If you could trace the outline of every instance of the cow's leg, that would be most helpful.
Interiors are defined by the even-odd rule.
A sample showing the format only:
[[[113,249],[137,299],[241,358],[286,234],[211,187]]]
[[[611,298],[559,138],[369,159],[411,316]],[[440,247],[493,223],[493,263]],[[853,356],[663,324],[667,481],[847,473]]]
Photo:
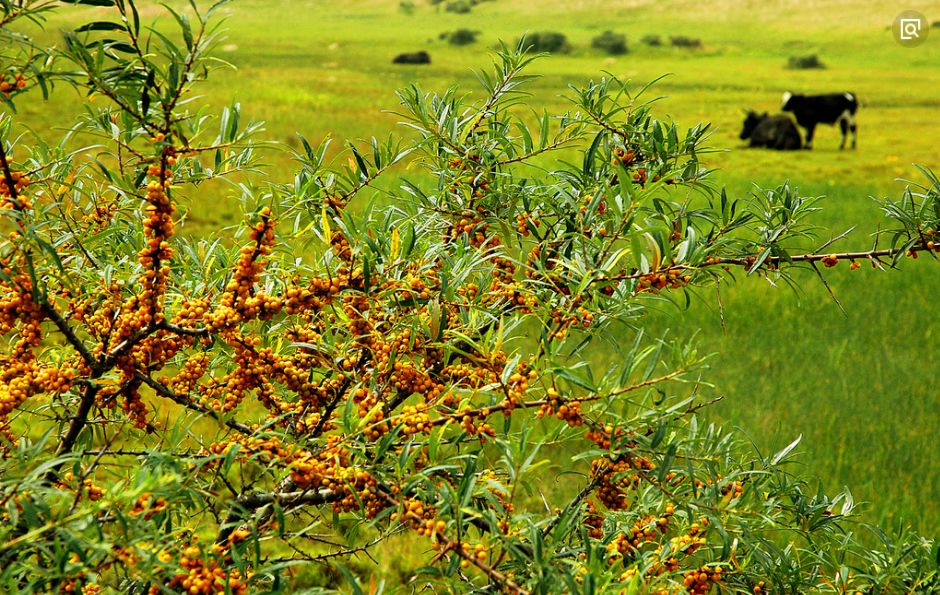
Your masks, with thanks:
[[[857,144],[857,127],[855,119],[855,115],[854,113],[849,116],[848,124],[852,135],[852,149],[855,149]]]
[[[813,123],[805,126],[806,132],[806,136],[805,149],[812,149],[812,144],[814,132],[817,123]]]
[[[842,136],[840,146],[840,150],[844,150],[849,129],[850,124],[847,118],[843,117],[839,119],[840,128]]]

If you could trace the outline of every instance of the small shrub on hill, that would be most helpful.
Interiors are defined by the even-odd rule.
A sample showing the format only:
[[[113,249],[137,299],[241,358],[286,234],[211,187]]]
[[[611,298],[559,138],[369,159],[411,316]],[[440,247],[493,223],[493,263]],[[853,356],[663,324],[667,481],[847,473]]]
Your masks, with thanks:
[[[787,66],[791,69],[824,69],[825,65],[820,60],[816,54],[810,54],[812,55],[798,56],[793,56],[789,57]]]
[[[445,11],[460,14],[470,13],[474,4],[469,0],[454,0],[449,2],[445,6]]]
[[[451,32],[445,32],[440,35],[440,39],[445,39],[452,45],[460,46],[469,45],[475,43],[480,32],[473,30],[462,28]]]
[[[524,39],[523,45],[527,46],[532,52],[559,53],[568,53],[571,48],[565,35],[559,32],[549,31],[543,31],[527,34]]]
[[[681,35],[679,36],[674,36],[670,37],[670,42],[673,47],[676,47],[690,49],[697,49],[702,47],[702,43],[700,39]]]
[[[613,31],[607,30],[592,39],[592,48],[600,50],[612,55],[621,55],[627,53],[628,49],[625,35],[617,33]]]

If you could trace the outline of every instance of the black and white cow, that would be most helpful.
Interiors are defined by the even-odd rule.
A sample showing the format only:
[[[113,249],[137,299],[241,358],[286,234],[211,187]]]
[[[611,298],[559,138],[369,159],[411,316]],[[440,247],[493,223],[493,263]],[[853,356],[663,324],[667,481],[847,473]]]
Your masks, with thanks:
[[[802,145],[800,134],[796,125],[789,115],[778,114],[771,116],[766,112],[759,114],[753,111],[749,111],[746,116],[740,136],[742,140],[749,139],[749,147],[764,147],[779,150],[793,150],[800,149]]]
[[[842,134],[842,141],[839,149],[844,149],[848,131],[852,132],[852,148],[856,148],[857,134],[857,129],[855,117],[858,107],[858,101],[854,94],[848,92],[832,94],[814,95],[797,95],[787,92],[783,96],[783,111],[792,112],[800,126],[806,130],[806,137],[805,148],[811,149],[814,131],[817,124],[822,123],[832,125],[839,122]]]

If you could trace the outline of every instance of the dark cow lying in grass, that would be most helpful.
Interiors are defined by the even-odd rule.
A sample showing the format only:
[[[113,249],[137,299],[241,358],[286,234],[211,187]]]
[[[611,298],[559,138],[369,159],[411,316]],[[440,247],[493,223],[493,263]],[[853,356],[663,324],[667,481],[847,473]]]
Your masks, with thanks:
[[[806,130],[806,149],[812,148],[813,135],[817,124],[822,123],[832,125],[838,122],[841,128],[842,138],[840,149],[844,149],[848,131],[852,132],[852,149],[856,148],[857,132],[855,117],[858,107],[858,103],[854,94],[848,92],[842,93],[818,95],[796,95],[786,92],[783,97],[783,111],[792,112],[800,126]]]
[[[793,150],[800,149],[802,145],[799,131],[791,118],[785,115],[777,115],[771,116],[766,112],[760,115],[751,110],[747,115],[740,136],[741,140],[750,139],[749,147],[764,147],[779,150]]]
[[[403,53],[396,56],[392,62],[395,64],[431,64],[431,58],[428,52],[424,51]]]

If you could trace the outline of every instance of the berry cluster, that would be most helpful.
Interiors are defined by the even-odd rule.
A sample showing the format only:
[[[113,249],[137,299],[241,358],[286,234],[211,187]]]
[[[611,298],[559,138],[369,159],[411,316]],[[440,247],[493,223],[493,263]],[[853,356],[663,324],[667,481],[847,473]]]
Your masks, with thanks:
[[[688,285],[691,280],[691,276],[683,274],[682,270],[675,268],[670,268],[662,271],[653,272],[642,275],[637,278],[635,292],[640,293],[647,292],[652,293],[656,293],[664,289],[676,289]]]
[[[26,77],[21,73],[14,74],[0,74],[0,92],[7,97],[11,97],[14,92],[24,90],[27,85]]]
[[[562,421],[566,422],[569,426],[574,427],[580,426],[584,424],[584,418],[581,409],[581,402],[577,400],[564,401],[556,389],[552,387],[547,390],[545,402],[541,406],[536,416],[543,417],[553,416]]]
[[[10,169],[8,179],[6,172],[9,165],[8,163],[0,161],[0,209],[15,210],[21,211],[30,208],[29,198],[22,193],[30,182],[29,178],[22,172]]]
[[[488,225],[480,213],[472,213],[453,221],[444,236],[444,241],[449,242],[461,236],[466,236],[472,246],[478,248],[484,245],[487,239]]]
[[[641,188],[644,187],[647,180],[647,172],[645,168],[640,167],[635,171],[633,172],[632,177],[633,182],[641,186]]]
[[[668,530],[669,518],[675,510],[670,503],[661,516],[650,515],[637,520],[626,533],[619,533],[607,546],[610,564],[614,563],[618,557],[627,560],[633,559],[635,553],[645,543],[652,543]]]
[[[516,216],[516,229],[520,236],[525,237],[529,236],[532,228],[540,228],[542,223],[540,219],[527,212],[523,212]]]
[[[611,425],[605,426],[593,426],[585,432],[586,439],[596,444],[603,449],[610,449],[615,438],[620,438],[625,434],[622,428],[615,428]],[[632,448],[636,444],[631,442],[626,445]]]
[[[501,403],[507,415],[523,401],[530,385],[529,384],[537,379],[537,372],[533,369],[529,369],[528,363],[524,361],[520,363],[516,372],[510,375],[503,388],[505,400]]]
[[[486,410],[475,412],[471,412],[467,403],[458,415],[460,422],[460,427],[471,436],[479,436],[482,441],[486,437],[494,438],[496,435],[495,429],[485,421],[489,412]]]
[[[599,479],[597,497],[609,510],[625,510],[629,508],[628,492],[635,490],[640,481],[640,477],[635,471],[639,470],[646,471],[654,468],[653,463],[647,459],[640,457],[628,459],[620,459],[614,462],[604,459],[597,459],[592,462],[591,476]]]
[[[696,595],[705,595],[711,590],[712,585],[721,583],[723,579],[721,567],[715,567],[703,566],[698,569],[687,571],[684,575],[684,584],[689,594]]]
[[[220,593],[230,593],[234,595],[245,595],[249,592],[247,582],[253,577],[250,571],[244,574],[236,568],[232,561],[230,551],[232,540],[223,545],[217,543],[205,548],[194,535],[191,542],[179,550],[176,561],[179,567],[184,572],[174,575],[165,586],[152,585],[148,591],[149,595],[157,595],[163,592],[165,587],[182,591],[191,595],[216,595]],[[159,555],[162,562],[172,562],[174,557],[170,552],[164,551]]]
[[[173,253],[168,241],[174,235],[175,225],[173,217],[176,207],[170,198],[169,191],[173,174],[172,167],[176,162],[175,151],[162,132],[151,139],[160,152],[159,162],[148,166],[147,173],[149,180],[146,186],[147,218],[143,223],[146,245],[139,253],[138,259],[144,270],[142,283],[143,289],[138,299],[139,303],[139,326],[163,320],[163,303],[169,271],[169,267],[166,263],[172,258]],[[129,308],[129,312],[136,313],[138,308]]]
[[[98,595],[101,591],[101,586],[96,583],[90,581],[85,577],[89,572],[82,562],[79,556],[73,553],[69,560],[69,566],[74,566],[77,570],[76,575],[63,581],[59,586],[58,593],[77,593],[83,595]]]
[[[582,204],[579,208],[579,212],[582,216],[587,214],[591,204],[594,200],[595,196],[588,194],[582,198]],[[596,209],[597,214],[604,215],[607,211],[607,206],[606,197],[602,196],[598,202]],[[599,233],[604,232],[600,235],[606,235],[604,230],[599,230]]]
[[[352,248],[348,239],[344,234],[338,231],[335,231],[330,234],[329,242],[335,255],[341,260],[348,263],[352,261],[353,257]]]
[[[177,394],[188,394],[194,391],[200,378],[205,375],[209,362],[209,356],[205,353],[198,353],[193,355],[181,366],[176,375],[171,378],[162,378],[160,381]]]
[[[488,384],[496,384],[498,381],[498,375],[494,371],[467,363],[457,362],[446,366],[441,370],[440,377],[454,388],[463,388],[478,389]]]
[[[603,525],[605,516],[598,511],[595,503],[591,500],[587,500],[584,504],[582,519],[582,523],[587,529],[588,536],[594,539],[602,539],[604,536]],[[556,510],[556,514],[560,514],[562,510]]]
[[[288,450],[278,438],[261,435],[246,436],[235,435],[226,440],[210,444],[207,450],[209,454],[220,456],[228,454],[233,448],[238,447],[239,453],[243,460],[258,456],[268,461],[286,461],[290,459],[292,451]]]
[[[426,536],[436,541],[437,537],[443,535],[447,523],[436,519],[436,511],[419,500],[414,498],[406,498],[401,503],[401,512],[393,512],[389,518],[394,522],[399,521],[412,527],[418,535]]]
[[[145,492],[136,499],[133,508],[127,513],[133,516],[140,516],[145,520],[149,520],[159,513],[163,511],[167,508],[167,501],[162,497],[155,497],[151,492]]]
[[[559,309],[552,310],[552,321],[556,327],[555,336],[560,339],[566,335],[567,330],[574,326],[577,327],[588,328],[594,323],[594,314],[585,307],[581,306],[577,308]]]
[[[670,539],[670,546],[673,552],[681,552],[687,555],[690,555],[706,544],[706,539],[703,534],[709,524],[707,517],[701,517],[698,521],[691,523],[687,531],[677,536]]]
[[[368,516],[373,517],[386,508],[388,503],[383,494],[379,493],[376,479],[363,469],[352,466],[350,452],[340,444],[341,438],[330,436],[326,447],[316,454],[305,451],[295,453],[289,457],[291,480],[301,489],[326,489],[340,497],[333,503],[333,509],[339,512],[358,510],[363,510]]]
[[[399,418],[401,423],[401,431],[403,435],[408,436],[420,433],[428,433],[431,429],[430,418],[427,412],[428,410],[427,405],[419,405],[415,406],[404,406]]]
[[[266,207],[259,213],[259,220],[251,229],[249,236],[250,243],[242,248],[232,278],[228,283],[216,309],[205,316],[205,324],[210,330],[217,331],[231,328],[238,324],[248,320],[269,318],[280,311],[283,305],[283,301],[262,291],[257,291],[255,286],[261,273],[266,265],[265,257],[271,253],[275,238],[275,226],[270,209]]]
[[[470,544],[462,541],[460,545],[462,554],[461,567],[464,568],[469,568],[472,564],[471,559],[481,562],[485,562],[488,558],[489,554],[485,545],[481,543],[476,544],[471,548]]]
[[[4,334],[18,327],[19,338],[12,346],[8,355],[0,356],[0,434],[12,442],[16,441],[9,427],[9,417],[17,407],[33,396],[42,393],[53,395],[63,394],[72,388],[77,372],[73,367],[66,365],[42,365],[36,358],[35,350],[39,348],[42,341],[42,331],[41,324],[45,317],[39,306],[34,303],[29,295],[16,292],[8,292],[0,301],[0,333]]]
[[[721,487],[721,491],[722,495],[730,499],[735,499],[740,497],[743,493],[743,482],[735,480]]]
[[[628,167],[643,159],[641,152],[637,149],[633,147],[621,147],[619,146],[614,148],[613,153],[612,164],[617,165],[619,164]]]
[[[74,473],[70,471],[62,475],[60,481],[60,485],[64,488],[74,492],[80,496],[83,494],[91,501],[98,501],[104,496],[104,490],[99,486],[97,486],[91,478],[85,478],[77,488],[73,490],[69,485],[76,480]]]
[[[96,202],[88,208],[88,213],[81,218],[84,223],[89,224],[89,229],[95,232],[100,232],[104,230],[113,223],[119,209],[119,201],[116,197],[109,200],[100,200]],[[61,192],[67,192],[67,187],[63,186]]]
[[[538,305],[538,298],[532,293],[524,289],[521,284],[513,283],[510,278],[508,283],[500,279],[494,279],[487,296],[486,303],[492,303],[499,298],[505,301],[508,309],[514,310],[522,314],[527,314],[535,311]]]

